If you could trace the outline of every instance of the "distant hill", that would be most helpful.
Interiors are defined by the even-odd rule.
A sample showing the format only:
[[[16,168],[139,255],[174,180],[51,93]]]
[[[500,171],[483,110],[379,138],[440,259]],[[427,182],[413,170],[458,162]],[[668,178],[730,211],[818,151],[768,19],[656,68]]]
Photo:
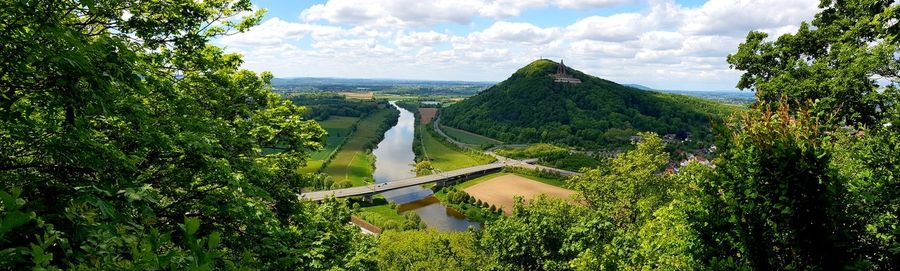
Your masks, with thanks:
[[[626,86],[642,90],[654,90],[654,89],[649,87],[638,84],[623,84],[623,86]]]
[[[583,82],[579,84],[557,83],[550,75],[556,73],[558,63],[548,60],[538,60],[520,69],[507,79],[465,100],[459,102],[442,110],[441,117],[443,124],[474,132],[508,142],[542,142],[557,143],[588,148],[602,148],[615,147],[628,142],[631,136],[641,131],[652,131],[661,134],[690,132],[696,140],[711,140],[710,117],[718,119],[738,109],[732,106],[727,106],[703,99],[681,95],[642,90],[622,85],[567,68],[567,73]]]
[[[394,94],[449,95],[456,95],[465,96],[472,95],[494,84],[493,82],[464,81],[441,81],[419,80],[387,79],[364,79],[342,78],[327,78],[300,77],[296,78],[272,78],[272,85],[276,92],[287,93],[295,93],[329,91],[371,91]]]
[[[684,95],[698,97],[722,103],[735,104],[749,104],[755,102],[756,98],[754,92],[746,91],[698,91],[676,90],[658,90],[664,92]]]

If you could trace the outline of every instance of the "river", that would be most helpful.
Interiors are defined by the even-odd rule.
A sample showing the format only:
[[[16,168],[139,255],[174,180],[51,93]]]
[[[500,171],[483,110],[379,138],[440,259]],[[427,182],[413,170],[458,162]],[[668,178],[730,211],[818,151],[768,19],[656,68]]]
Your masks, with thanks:
[[[397,124],[386,132],[384,138],[372,152],[376,158],[374,176],[376,183],[381,183],[415,177],[414,167],[415,157],[412,147],[415,129],[415,118],[413,113],[397,106],[394,101],[390,104],[401,111]],[[428,227],[445,231],[460,231],[465,230],[469,227],[479,228],[479,223],[470,221],[453,208],[449,208],[440,203],[438,199],[432,196],[432,190],[416,186],[382,193],[387,199],[400,205],[398,209],[402,211],[414,211],[418,214]]]

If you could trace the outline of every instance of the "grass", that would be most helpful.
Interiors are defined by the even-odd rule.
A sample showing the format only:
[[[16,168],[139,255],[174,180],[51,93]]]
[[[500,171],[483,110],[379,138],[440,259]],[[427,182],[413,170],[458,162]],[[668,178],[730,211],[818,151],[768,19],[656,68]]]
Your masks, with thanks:
[[[548,178],[530,175],[530,174],[513,173],[505,172],[500,172],[496,173],[489,174],[465,181],[461,183],[454,185],[459,189],[464,189],[473,186],[477,184],[491,179],[497,177],[502,176],[508,174],[513,174],[518,176],[536,181],[550,185],[564,188],[565,182],[563,179],[553,178]]]
[[[384,230],[389,224],[401,225],[408,219],[402,215],[386,201],[383,197],[377,196],[372,203],[364,202],[366,201],[359,202],[361,206],[356,214],[360,218]]]
[[[482,176],[472,179],[466,181],[462,183],[456,185],[456,187],[460,189],[464,189],[473,186],[477,184],[491,179],[497,177],[507,174],[508,173],[503,172],[499,172],[497,173],[493,173]]]
[[[513,173],[513,174],[526,178],[550,185],[565,188],[566,183],[564,179],[558,178],[548,178],[530,175],[529,174]]]
[[[433,134],[427,131],[424,126],[418,124],[417,133],[421,133],[421,139],[424,146],[424,150],[426,157],[430,159],[433,167],[442,171],[446,171],[486,164],[490,162],[489,158],[481,156],[470,155],[462,151],[449,147],[436,138]]]
[[[314,173],[318,171],[333,152],[335,152],[339,145],[347,139],[353,127],[360,118],[355,117],[333,116],[326,120],[319,122],[320,126],[327,131],[328,134],[326,140],[323,150],[312,153],[307,164],[307,166],[300,169],[301,173]]]
[[[386,205],[378,205],[367,207],[362,207],[357,215],[364,220],[380,228],[384,229],[388,224],[393,223],[397,225],[403,224],[406,220],[404,216],[397,213],[397,211],[389,205],[385,204]]]
[[[498,144],[502,144],[503,142],[497,140],[473,133],[459,129],[442,125],[441,130],[446,134],[454,139],[463,143],[477,145]]]
[[[365,149],[365,145],[370,142],[373,137],[377,137],[378,128],[390,114],[390,109],[383,109],[371,114],[362,119],[357,126],[356,132],[346,141],[342,147],[335,155],[323,172],[332,177],[335,183],[348,181],[354,186],[361,186],[366,184],[366,180],[372,177],[374,170],[373,162],[374,160],[369,150]]]

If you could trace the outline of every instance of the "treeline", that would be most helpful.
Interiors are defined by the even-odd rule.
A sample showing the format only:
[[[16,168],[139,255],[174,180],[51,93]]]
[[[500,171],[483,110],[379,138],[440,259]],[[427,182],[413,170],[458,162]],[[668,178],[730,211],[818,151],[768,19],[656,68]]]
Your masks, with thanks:
[[[516,159],[538,159],[539,164],[547,166],[576,172],[586,168],[593,168],[599,165],[603,161],[600,157],[576,151],[570,151],[569,149],[544,143],[541,143],[519,148],[501,148],[494,151],[499,155]]]
[[[895,55],[900,47],[893,1],[821,1],[822,12],[809,24],[802,24],[797,32],[772,39],[762,32],[752,32],[727,62],[744,72],[737,86],[757,91],[757,104],[715,128],[719,153],[711,168],[694,163],[673,174],[661,173],[667,160],[660,138],[649,133],[633,148],[567,182],[579,195],[579,205],[545,198],[515,205],[511,215],[487,223],[482,231],[443,233],[419,231],[387,231],[378,237],[366,236],[349,223],[351,211],[345,200],[299,201],[296,190],[312,181],[297,171],[310,152],[318,150],[325,131],[301,115],[304,109],[271,92],[271,74],[240,70],[240,58],[207,43],[217,35],[245,30],[263,17],[248,1],[183,1],[176,5],[161,2],[47,1],[40,4],[11,0],[0,12],[1,41],[0,55],[0,161],[0,266],[5,269],[152,270],[416,270],[440,268],[450,270],[829,270],[900,270],[900,159],[900,94]],[[202,31],[211,19],[249,13],[243,22],[227,22]],[[262,154],[264,148],[279,148],[280,153]]]
[[[556,171],[540,169],[531,169],[520,167],[504,167],[501,172],[505,172],[537,177],[551,179],[556,179],[561,180],[565,178]]]
[[[396,105],[409,111],[413,113],[415,122],[414,127],[414,133],[413,144],[412,149],[415,155],[415,160],[417,163],[426,160],[426,156],[424,148],[422,141],[422,136],[421,125],[419,124],[421,119],[421,115],[418,109],[422,104],[418,102],[404,101],[397,101]]]
[[[473,197],[466,192],[454,186],[450,186],[446,187],[438,187],[434,188],[435,192],[443,192],[445,195],[441,202],[455,209],[465,215],[466,218],[472,221],[483,223],[499,219],[502,215],[502,209],[498,206],[487,203]]]
[[[396,108],[392,106],[388,105],[384,110],[389,110],[388,114],[381,123],[379,123],[375,133],[373,137],[370,137],[368,141],[364,145],[364,149],[371,150],[375,148],[379,142],[383,140],[385,135],[385,132],[397,124],[399,120],[400,111]]]
[[[286,98],[297,104],[308,108],[304,115],[307,119],[324,120],[334,115],[341,116],[357,117],[361,118],[387,106],[387,101],[358,100],[348,99],[345,96],[334,93],[315,93],[313,94],[300,94],[292,95]]]
[[[640,90],[624,86],[570,69],[569,73],[580,79],[583,83],[575,85],[555,83],[549,75],[555,72],[558,63],[547,60],[538,60],[519,70],[508,79],[476,95],[442,110],[442,124],[455,127],[507,142],[522,143],[533,143],[544,142],[591,149],[612,149],[627,144],[638,131],[652,131],[660,134],[677,133],[690,133],[695,140],[712,141],[711,120],[720,120],[737,109],[698,98]]]
[[[366,254],[376,243],[348,224],[351,211],[344,202],[329,200],[314,204],[297,199],[298,188],[311,186],[312,180],[297,171],[311,153],[320,149],[325,131],[302,115],[307,110],[270,91],[271,74],[240,70],[241,58],[208,43],[220,35],[244,31],[261,20],[264,10],[255,9],[249,1],[94,1],[5,1],[0,12],[0,109],[0,270],[318,270],[329,269],[368,270],[377,264]],[[267,149],[277,149],[277,153],[262,153]]]
[[[728,62],[744,73],[738,86],[758,91],[755,105],[715,127],[716,143],[720,151],[710,167],[693,162],[676,173],[663,173],[668,157],[657,134],[642,134],[642,142],[567,182],[579,195],[579,205],[546,198],[517,204],[512,215],[486,224],[484,230],[447,250],[454,256],[477,262],[480,269],[499,270],[895,270],[900,269],[900,218],[900,159],[900,91],[895,86],[900,79],[894,73],[895,55],[900,46],[892,16],[900,9],[890,1],[850,2],[821,1],[822,12],[809,24],[803,23],[797,32],[772,39],[762,32],[751,32]],[[394,247],[394,255],[408,255],[420,261],[432,261],[420,253],[405,254]],[[875,83],[877,79],[892,81],[889,85]],[[433,262],[446,262],[444,254]],[[383,241],[379,247],[391,247]]]

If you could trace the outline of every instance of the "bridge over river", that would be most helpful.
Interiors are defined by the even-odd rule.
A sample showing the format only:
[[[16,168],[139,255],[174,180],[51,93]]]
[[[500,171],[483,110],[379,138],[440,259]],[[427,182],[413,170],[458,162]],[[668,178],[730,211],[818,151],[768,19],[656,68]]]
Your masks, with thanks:
[[[330,197],[334,197],[338,198],[345,197],[374,195],[383,192],[414,186],[437,182],[442,183],[467,178],[473,175],[478,175],[498,171],[507,166],[533,166],[528,163],[534,163],[537,159],[521,160],[508,159],[501,162],[497,162],[489,164],[476,166],[428,175],[393,181],[377,184],[339,189],[307,192],[300,195],[300,198],[314,201],[318,201]]]
[[[391,181],[383,183],[340,189],[307,192],[299,195],[301,199],[316,201],[322,200],[329,197],[334,197],[339,198],[357,196],[369,196],[383,192],[409,187],[431,183],[443,183],[465,179],[471,176],[483,174],[498,171],[507,166],[516,167],[521,167],[534,170],[551,171],[566,177],[581,175],[581,173],[533,164],[539,159],[516,160],[498,155],[492,151],[488,150],[485,153],[496,158],[497,162],[489,164],[476,166],[429,175]],[[462,148],[470,148],[471,146],[457,141],[443,133],[438,126],[439,119],[433,122],[436,131],[444,137],[450,142]]]

